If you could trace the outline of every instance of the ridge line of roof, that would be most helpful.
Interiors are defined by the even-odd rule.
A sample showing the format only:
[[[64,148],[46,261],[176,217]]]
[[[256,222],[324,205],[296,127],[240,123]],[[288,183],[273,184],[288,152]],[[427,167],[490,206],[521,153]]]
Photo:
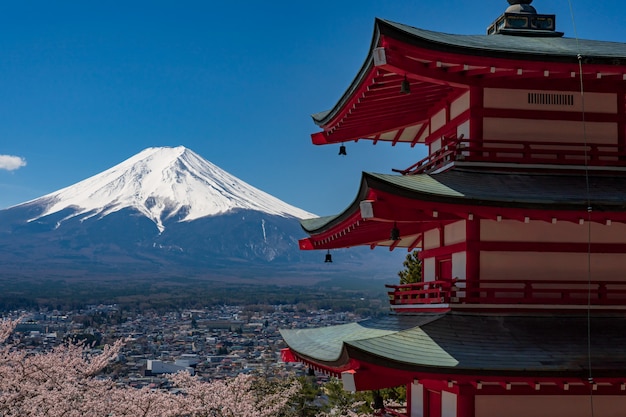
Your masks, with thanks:
[[[626,43],[611,41],[583,39],[579,39],[568,37],[525,37],[505,35],[469,34],[456,34],[434,31],[384,19],[376,19],[390,28],[403,32],[412,37],[417,37],[433,43],[449,46],[461,46],[465,49],[489,51],[489,46],[502,48],[493,51],[516,53],[521,53],[543,57],[548,54],[571,57],[577,60],[579,52],[587,57],[616,59],[617,57],[626,59]],[[527,49],[531,46],[536,47],[543,46],[545,50]],[[461,45],[462,40],[472,41],[470,45]],[[481,41],[482,45],[476,41]],[[554,48],[560,45],[558,49]],[[519,47],[521,45],[527,47]]]

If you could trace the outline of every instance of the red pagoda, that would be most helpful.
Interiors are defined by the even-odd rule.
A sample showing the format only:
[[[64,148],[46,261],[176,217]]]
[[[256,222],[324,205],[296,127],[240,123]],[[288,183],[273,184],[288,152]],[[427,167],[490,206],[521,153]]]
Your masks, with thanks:
[[[509,0],[510,7],[488,29],[486,35],[469,36],[434,32],[384,20],[376,20],[372,42],[366,61],[341,99],[331,110],[313,116],[321,131],[311,136],[315,145],[337,144],[367,140],[428,147],[428,156],[411,166],[388,174],[363,173],[356,200],[339,215],[301,222],[309,237],[300,241],[301,250],[329,250],[360,245],[419,251],[424,282],[405,285],[388,285],[391,313],[388,317],[339,326],[281,331],[286,344],[282,358],[304,362],[313,369],[340,377],[348,391],[372,390],[405,385],[407,389],[407,417],[626,416],[626,44],[568,38],[556,31],[555,16],[537,13],[530,0]]]

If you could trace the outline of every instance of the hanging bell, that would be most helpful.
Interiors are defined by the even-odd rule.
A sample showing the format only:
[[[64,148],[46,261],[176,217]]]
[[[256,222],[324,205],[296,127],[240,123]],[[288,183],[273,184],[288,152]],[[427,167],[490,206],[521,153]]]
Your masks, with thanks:
[[[390,233],[390,240],[395,241],[401,240],[400,239],[400,232],[395,223]]]
[[[406,76],[406,74],[401,84],[401,87],[400,92],[403,94],[410,94],[411,91],[410,84]]]
[[[327,263],[331,263],[333,262],[332,260],[332,256],[329,250],[325,256],[325,261],[323,262]]]
[[[339,149],[339,151],[338,155],[342,155],[345,156],[347,155],[346,148],[343,144],[342,144]]]

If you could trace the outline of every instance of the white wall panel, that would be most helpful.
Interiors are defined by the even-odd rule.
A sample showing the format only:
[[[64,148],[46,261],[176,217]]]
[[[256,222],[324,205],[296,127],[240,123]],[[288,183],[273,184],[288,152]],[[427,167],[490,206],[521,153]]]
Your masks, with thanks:
[[[457,395],[453,393],[445,392],[447,391],[442,391],[442,417],[457,417]]]
[[[410,417],[424,417],[424,389],[422,385],[418,383],[413,383],[411,387],[411,413]]]
[[[554,224],[542,221],[531,221],[527,223],[511,220],[504,220],[500,222],[481,220],[480,236],[482,241],[523,242],[548,242],[587,243],[589,238],[589,223],[580,224],[562,221]],[[613,223],[609,226],[597,223],[591,223],[591,237],[593,243],[626,243],[626,224],[618,223]]]
[[[465,111],[467,111],[470,107],[470,92],[468,91],[461,96],[457,99],[452,102],[450,108],[450,118],[453,119],[457,117]]]

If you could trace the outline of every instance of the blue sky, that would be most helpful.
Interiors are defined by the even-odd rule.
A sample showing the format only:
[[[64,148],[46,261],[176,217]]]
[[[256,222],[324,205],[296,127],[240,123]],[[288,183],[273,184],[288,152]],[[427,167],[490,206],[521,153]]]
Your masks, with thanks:
[[[425,149],[366,143],[348,144],[348,157],[337,156],[338,146],[312,146],[309,135],[319,130],[309,115],[332,107],[353,79],[364,60],[370,43],[375,16],[430,30],[464,34],[479,34],[509,6],[505,0],[443,1],[407,0],[319,0],[314,2],[274,0],[184,1],[138,1],[33,0],[0,3],[0,209],[47,194],[100,172],[151,146],[186,146],[237,177],[289,203],[320,215],[337,214],[355,198],[361,171],[390,172],[391,168],[405,168],[423,157]],[[621,1],[570,0],[547,0],[533,2],[539,13],[557,14],[557,29],[574,38],[573,20],[580,38],[625,42],[626,11]]]

